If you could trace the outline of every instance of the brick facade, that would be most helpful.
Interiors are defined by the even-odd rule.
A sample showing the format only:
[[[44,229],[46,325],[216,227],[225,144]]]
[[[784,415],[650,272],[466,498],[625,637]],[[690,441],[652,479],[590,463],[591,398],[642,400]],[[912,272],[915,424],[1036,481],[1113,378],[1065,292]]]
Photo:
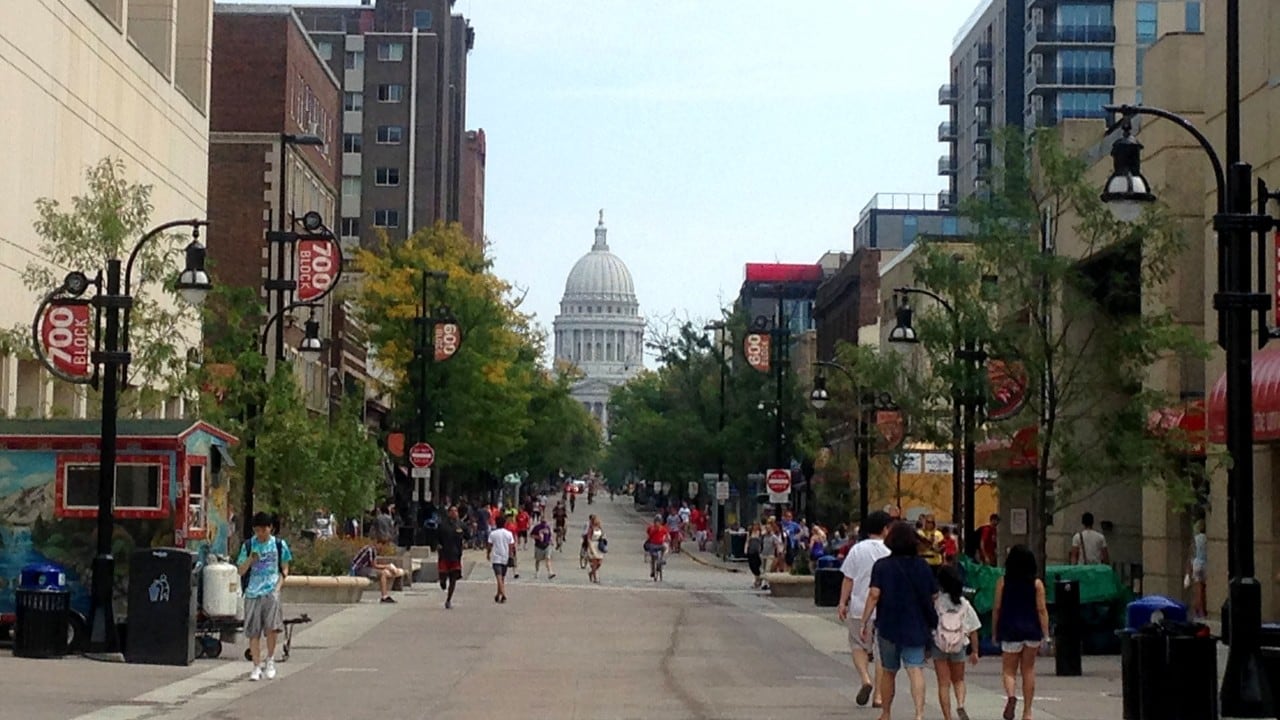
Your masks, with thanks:
[[[842,341],[857,345],[859,327],[873,326],[878,322],[879,274],[880,250],[861,247],[838,271],[819,286],[814,305],[818,358],[834,359],[837,342]]]

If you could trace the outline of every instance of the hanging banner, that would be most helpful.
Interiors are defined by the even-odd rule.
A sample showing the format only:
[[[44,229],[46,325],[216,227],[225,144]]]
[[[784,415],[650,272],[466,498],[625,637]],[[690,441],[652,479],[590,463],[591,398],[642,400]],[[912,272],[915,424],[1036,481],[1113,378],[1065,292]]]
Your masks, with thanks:
[[[446,360],[453,356],[459,348],[461,340],[459,326],[454,322],[444,322],[435,324],[434,339],[434,360],[438,362]]]
[[[875,425],[879,435],[876,449],[881,452],[897,448],[904,441],[906,429],[903,413],[897,410],[876,410],[875,415]]]
[[[1021,410],[1027,398],[1027,388],[1029,380],[1025,367],[1021,363],[992,359],[987,362],[988,383],[990,390],[990,396],[987,404],[986,413],[988,421],[1000,421],[1014,416]]]
[[[41,324],[40,336],[44,353],[56,369],[65,375],[68,380],[87,380],[93,376],[93,365],[91,361],[93,326],[91,320],[91,309],[87,301],[54,302],[46,307]]]
[[[1280,232],[1277,232],[1273,238],[1274,246],[1274,273],[1275,287],[1274,291],[1275,299],[1273,305],[1274,310],[1273,323],[1280,327]]]
[[[749,365],[756,370],[763,373],[768,373],[771,368],[771,338],[769,334],[764,332],[751,332],[744,337],[744,354]]]
[[[297,244],[297,294],[299,302],[312,302],[326,295],[332,287],[341,261],[337,255],[338,244],[329,239],[298,239]]]

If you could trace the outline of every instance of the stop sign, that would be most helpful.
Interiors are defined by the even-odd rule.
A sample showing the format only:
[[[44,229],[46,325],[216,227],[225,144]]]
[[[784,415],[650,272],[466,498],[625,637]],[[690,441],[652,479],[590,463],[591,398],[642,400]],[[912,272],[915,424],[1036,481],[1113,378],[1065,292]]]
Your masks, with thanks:
[[[434,461],[434,450],[431,445],[423,442],[415,443],[410,449],[409,454],[410,463],[415,467],[420,468],[427,468],[431,467]]]
[[[766,476],[766,486],[771,493],[780,494],[786,494],[790,492],[791,488],[791,472],[785,469],[770,469]]]

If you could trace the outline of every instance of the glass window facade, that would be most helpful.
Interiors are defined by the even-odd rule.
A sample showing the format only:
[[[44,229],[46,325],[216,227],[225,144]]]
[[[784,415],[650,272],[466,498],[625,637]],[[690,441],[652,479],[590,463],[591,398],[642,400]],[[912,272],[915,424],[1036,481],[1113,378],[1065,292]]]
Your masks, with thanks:
[[[1158,3],[1152,0],[1143,0],[1137,3],[1136,12],[1137,40],[1140,45],[1154,43],[1158,35]]]
[[[958,218],[954,216],[950,216],[942,218],[942,235],[947,236],[959,236],[958,222]]]
[[[917,216],[913,215],[905,215],[902,220],[903,230],[903,245],[910,244],[917,237],[919,230],[919,220]]]
[[[1056,20],[1059,26],[1097,27],[1114,25],[1111,2],[1103,4],[1093,3],[1065,3],[1059,6]]]
[[[1186,2],[1185,11],[1185,30],[1189,32],[1202,32],[1202,3],[1198,0],[1190,0]]]
[[[1058,95],[1057,108],[1058,119],[1083,118],[1105,118],[1108,114],[1101,108],[1112,102],[1112,92],[1065,92]]]

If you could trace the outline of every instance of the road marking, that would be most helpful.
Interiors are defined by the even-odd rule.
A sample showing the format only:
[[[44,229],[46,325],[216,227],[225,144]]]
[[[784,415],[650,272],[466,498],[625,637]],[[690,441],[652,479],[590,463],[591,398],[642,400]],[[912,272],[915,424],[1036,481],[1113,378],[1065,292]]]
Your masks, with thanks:
[[[357,667],[344,667],[342,668],[335,668],[329,671],[331,672],[338,673],[360,673],[364,672],[371,673],[376,673],[380,671],[378,668]]]

